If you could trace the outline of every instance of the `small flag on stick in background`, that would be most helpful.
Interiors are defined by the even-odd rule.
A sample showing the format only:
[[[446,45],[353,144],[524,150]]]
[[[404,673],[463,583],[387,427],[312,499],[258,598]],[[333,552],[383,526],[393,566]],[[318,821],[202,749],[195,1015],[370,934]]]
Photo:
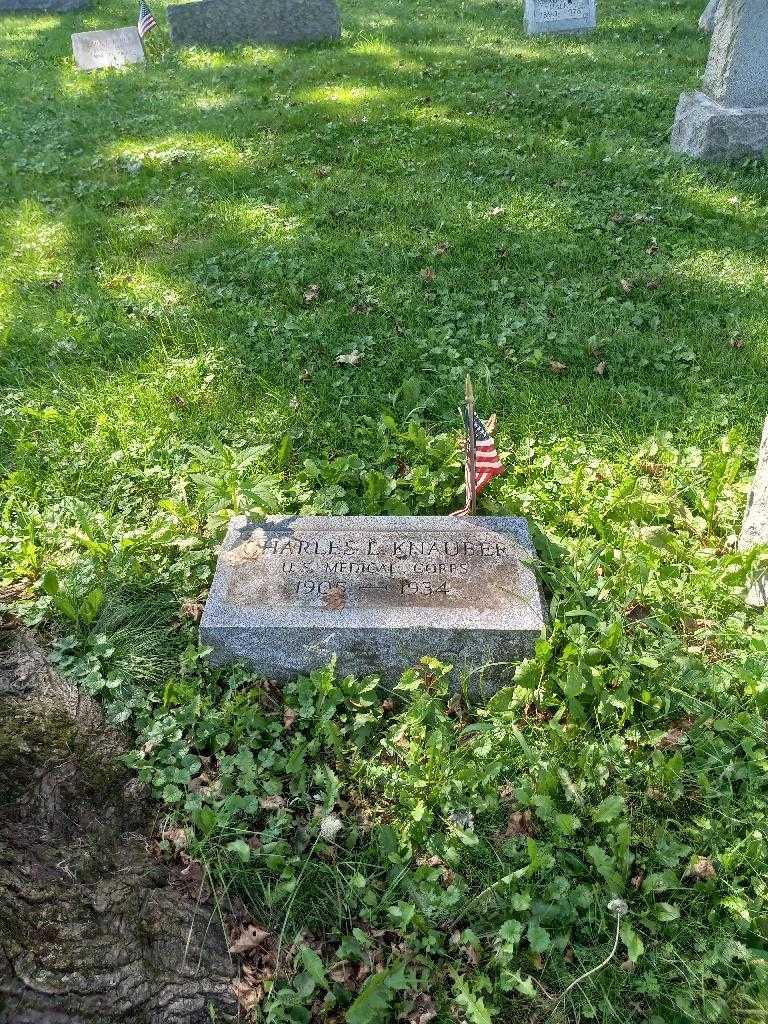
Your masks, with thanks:
[[[139,7],[138,23],[137,27],[139,36],[143,39],[151,30],[157,26],[157,23],[145,0],[140,0]]]
[[[497,476],[502,474],[505,469],[498,456],[493,439],[475,411],[474,393],[470,379],[467,375],[465,389],[465,402],[463,413],[465,432],[465,472],[466,502],[464,508],[451,514],[453,516],[465,516],[475,514],[476,508],[476,496]]]

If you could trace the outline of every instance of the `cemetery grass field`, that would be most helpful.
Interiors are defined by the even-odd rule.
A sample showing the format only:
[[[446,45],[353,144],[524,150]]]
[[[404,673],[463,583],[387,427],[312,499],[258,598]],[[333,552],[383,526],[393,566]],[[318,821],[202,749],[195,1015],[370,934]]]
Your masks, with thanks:
[[[73,70],[70,32],[133,23],[134,5],[112,1],[72,16],[0,16],[0,597],[43,635],[56,660],[132,737],[127,764],[158,798],[157,857],[187,867],[239,948],[241,1006],[267,1022],[433,1021],[765,1022],[768,1018],[767,793],[768,625],[742,602],[751,559],[734,550],[768,398],[768,166],[707,166],[671,157],[667,141],[679,92],[695,87],[708,47],[695,25],[704,0],[605,0],[597,33],[583,38],[526,40],[520,3],[491,0],[342,0],[342,42],[292,51],[171,51],[161,2],[146,64],[87,76]],[[477,707],[449,694],[442,665],[422,664],[391,692],[326,671],[279,690],[243,669],[209,671],[197,646],[197,622],[226,522],[233,513],[445,514],[462,503],[458,407],[469,370],[483,415],[498,414],[497,441],[509,471],[482,496],[483,512],[528,515],[535,529],[553,626],[511,686]],[[618,895],[629,905],[611,963],[566,993],[567,986],[610,954],[616,919],[607,904]]]

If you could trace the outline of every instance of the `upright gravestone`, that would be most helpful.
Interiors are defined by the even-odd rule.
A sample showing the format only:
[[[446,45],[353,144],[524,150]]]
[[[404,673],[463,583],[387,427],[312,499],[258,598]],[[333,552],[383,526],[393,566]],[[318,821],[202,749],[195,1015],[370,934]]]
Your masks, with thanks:
[[[172,42],[177,45],[199,45],[211,48],[224,48],[247,43],[289,45],[341,38],[341,24],[339,12],[335,0],[263,0],[257,3],[252,0],[197,0],[197,2],[168,5],[167,12]]]
[[[768,148],[768,0],[720,0],[721,5],[716,21],[702,90],[680,96],[672,132],[672,149],[677,152],[709,159],[724,159],[751,155],[762,156]]]
[[[768,545],[768,419],[766,417],[758,459],[758,466],[753,482],[739,544],[740,550],[747,551],[758,545]],[[747,598],[749,604],[756,607],[768,607],[768,571],[763,571],[752,579]]]
[[[713,32],[717,15],[720,5],[720,0],[709,0],[708,4],[699,19],[698,25],[700,30],[707,33]]]
[[[524,15],[525,30],[530,35],[557,33],[571,33],[591,30],[596,27],[596,0],[525,0]]]
[[[486,666],[483,679],[493,685],[504,678],[511,664],[529,655],[545,624],[545,611],[532,564],[536,556],[525,520],[516,518],[474,517],[310,517],[274,518],[255,524],[242,517],[233,518],[223,546],[201,624],[201,642],[212,647],[214,664],[244,658],[266,677],[284,680],[323,666],[335,655],[341,672],[362,675],[376,673],[391,681],[426,654],[453,664],[457,673],[477,674]]]
[[[83,9],[89,5],[90,0],[0,0],[0,12],[27,12],[50,13],[66,13]]]
[[[144,61],[144,50],[137,28],[133,27],[125,27],[111,30],[101,30],[72,34],[73,55],[79,69],[87,71],[104,68],[119,67],[128,64]]]

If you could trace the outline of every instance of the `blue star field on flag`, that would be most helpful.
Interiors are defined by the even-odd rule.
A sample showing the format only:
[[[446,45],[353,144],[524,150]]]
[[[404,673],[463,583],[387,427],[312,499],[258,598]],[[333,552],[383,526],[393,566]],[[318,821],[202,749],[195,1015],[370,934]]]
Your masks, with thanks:
[[[139,7],[138,23],[137,27],[140,38],[142,38],[158,25],[145,0],[140,0]]]

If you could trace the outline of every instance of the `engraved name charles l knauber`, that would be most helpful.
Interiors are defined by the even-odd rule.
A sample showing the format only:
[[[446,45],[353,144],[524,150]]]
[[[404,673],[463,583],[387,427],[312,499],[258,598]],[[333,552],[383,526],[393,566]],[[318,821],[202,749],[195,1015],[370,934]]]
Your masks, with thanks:
[[[529,655],[545,624],[546,614],[534,569],[535,552],[525,519],[510,517],[273,517],[257,523],[238,516],[230,522],[201,624],[201,641],[212,648],[211,660],[215,665],[246,658],[264,676],[284,680],[325,665],[335,654],[341,673],[376,674],[391,680],[426,654],[451,663],[456,671],[496,686],[511,674],[514,663]]]

